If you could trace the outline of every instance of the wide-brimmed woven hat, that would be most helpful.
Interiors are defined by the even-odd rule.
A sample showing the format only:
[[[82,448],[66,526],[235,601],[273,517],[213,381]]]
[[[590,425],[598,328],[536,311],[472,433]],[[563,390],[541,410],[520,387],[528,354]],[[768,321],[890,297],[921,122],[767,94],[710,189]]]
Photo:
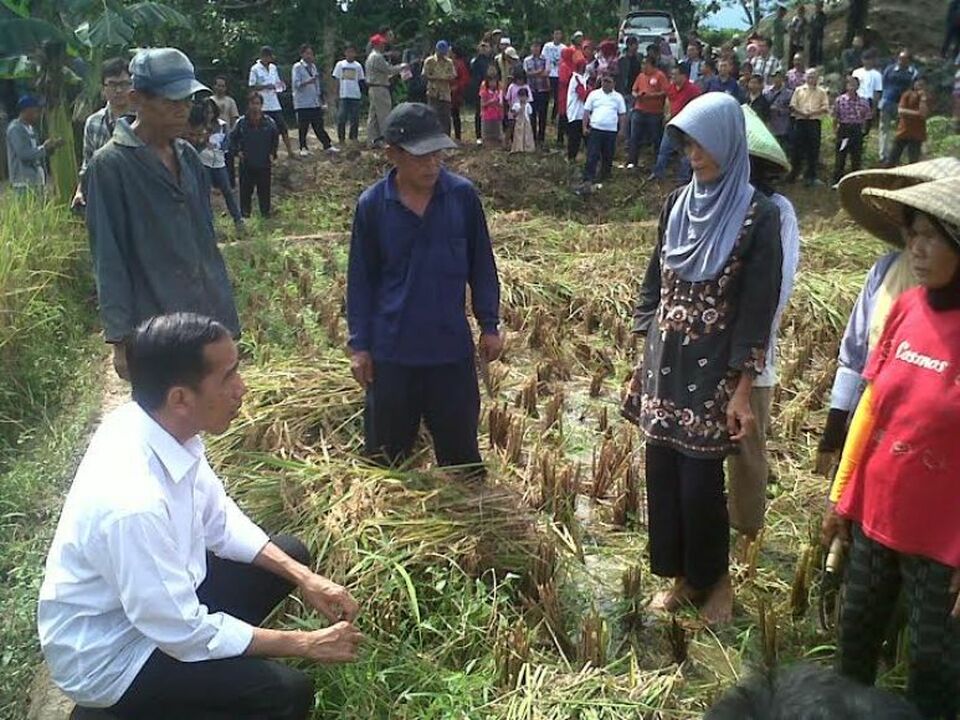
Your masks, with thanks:
[[[947,228],[948,232],[954,231],[954,236],[949,238],[960,247],[960,174],[954,176],[918,184],[895,190],[868,187],[862,193],[865,203],[872,208],[883,221],[898,230],[905,225],[903,212],[906,206],[923,212],[941,221]]]
[[[900,223],[893,222],[890,216],[881,213],[865,195],[865,189],[893,191],[936,180],[960,176],[960,160],[949,157],[942,157],[895,168],[858,171],[842,177],[838,188],[841,205],[856,222],[873,235],[894,246],[903,247]]]
[[[757,157],[769,162],[781,168],[786,172],[791,172],[791,164],[779,143],[756,112],[749,105],[743,104],[742,108],[745,120],[747,144],[749,155]]]

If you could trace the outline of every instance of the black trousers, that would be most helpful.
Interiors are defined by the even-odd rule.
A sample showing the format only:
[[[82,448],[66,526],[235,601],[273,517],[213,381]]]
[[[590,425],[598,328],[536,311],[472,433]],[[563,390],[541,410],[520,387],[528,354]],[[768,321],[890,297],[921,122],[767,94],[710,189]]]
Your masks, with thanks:
[[[297,109],[299,146],[301,150],[307,149],[307,137],[309,128],[312,127],[316,136],[325,150],[332,145],[331,139],[325,130],[324,125],[324,111],[320,108]]]
[[[303,672],[276,661],[252,657],[244,657],[198,662],[180,662],[158,650],[153,653],[119,702],[107,710],[75,708],[70,720],[171,720],[230,720],[234,718],[249,718],[259,720],[306,720],[313,706],[314,690],[312,680]],[[253,565],[233,562],[208,554],[208,570],[206,579],[197,590],[198,599],[213,612],[224,612],[256,626],[260,625],[278,604],[293,590],[293,586],[284,580]],[[281,535],[270,539],[297,561],[309,566],[312,561],[306,547],[295,537]]]
[[[559,77],[549,77],[550,89],[550,94],[553,99],[553,103],[551,111],[551,122],[556,121],[558,116],[559,86]],[[561,139],[559,135],[557,139]]]
[[[474,117],[475,137],[478,140],[482,139],[482,108],[478,98],[476,101]]]
[[[591,182],[598,178],[603,181],[608,178],[612,170],[612,165],[615,153],[618,133],[614,131],[608,131],[591,129],[587,139],[587,158],[583,176],[584,181]]]
[[[242,217],[250,217],[252,210],[252,198],[254,190],[256,190],[261,217],[269,217],[271,210],[271,178],[272,172],[270,167],[260,168],[254,168],[240,163],[240,188],[239,192],[241,213]]]
[[[907,610],[908,666],[907,697],[920,711],[925,719],[956,720],[960,705],[960,623],[949,616],[957,596],[948,591],[953,569],[926,558],[901,554],[867,537],[857,524],[852,528],[853,542],[845,573],[845,588],[840,615],[837,666],[841,674],[869,685],[875,682],[882,643],[896,608],[899,594],[903,591]]]
[[[791,177],[795,178],[801,171],[802,165],[806,166],[803,177],[810,182],[816,179],[821,143],[821,121],[813,119],[796,119],[791,161],[793,166]]]
[[[649,544],[652,571],[658,576],[685,579],[694,590],[708,590],[728,572],[730,525],[724,489],[724,462],[722,458],[710,459],[692,458],[672,449],[647,442],[645,451]]]
[[[535,143],[539,146],[545,142],[545,138],[547,123],[549,101],[550,95],[549,91],[533,92],[533,116],[532,121]]]
[[[903,152],[906,151],[909,162],[914,163],[920,161],[922,146],[922,141],[917,140],[895,139],[893,145],[888,163],[890,167],[896,167],[899,163]]]
[[[232,150],[225,150],[225,160],[229,182],[231,189],[236,189],[236,166],[235,157]]]
[[[863,125],[845,124],[838,127],[836,135],[834,185],[843,177],[846,171],[846,161],[849,154],[851,162],[851,173],[861,170],[862,161]]]
[[[481,462],[477,437],[480,407],[480,395],[473,356],[460,362],[433,366],[409,366],[380,362],[374,363],[374,381],[367,390],[364,419],[366,453],[383,464],[396,465],[409,458],[417,438],[422,419],[432,437],[437,463],[441,466],[479,466]]]
[[[583,127],[582,120],[566,121],[565,126],[567,141],[567,158],[571,161],[575,160],[579,152],[583,137]],[[561,115],[561,122],[566,119]]]

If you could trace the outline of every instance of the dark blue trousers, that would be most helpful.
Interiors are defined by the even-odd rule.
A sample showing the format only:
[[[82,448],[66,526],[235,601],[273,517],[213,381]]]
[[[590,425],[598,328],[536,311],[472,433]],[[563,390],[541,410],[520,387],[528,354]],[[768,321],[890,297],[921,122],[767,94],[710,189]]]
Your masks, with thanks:
[[[618,131],[607,131],[591,129],[587,139],[587,158],[583,178],[584,182],[593,182],[598,176],[598,165],[599,167],[599,178],[603,180],[609,178],[616,149]]]
[[[366,453],[379,462],[391,465],[402,463],[411,455],[423,420],[432,438],[437,462],[441,466],[479,465],[481,461],[477,437],[480,407],[480,396],[474,360],[472,356],[458,362],[433,366],[407,366],[384,362],[374,362],[374,381],[367,390],[364,420]]]
[[[645,147],[652,148],[652,153],[655,158],[659,150],[663,133],[663,115],[648,113],[637,110],[633,110],[630,117],[629,154],[627,163],[637,165],[641,149]]]

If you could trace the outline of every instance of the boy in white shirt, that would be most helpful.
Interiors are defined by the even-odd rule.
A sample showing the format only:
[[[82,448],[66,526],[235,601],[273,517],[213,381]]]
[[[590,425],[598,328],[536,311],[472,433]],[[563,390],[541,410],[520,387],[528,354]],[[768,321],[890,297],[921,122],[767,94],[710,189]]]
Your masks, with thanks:
[[[618,137],[624,134],[626,111],[626,105],[622,95],[614,90],[615,81],[612,73],[606,72],[601,76],[601,87],[589,94],[584,104],[583,130],[587,137],[587,159],[583,175],[584,184],[592,184],[597,175],[598,165],[600,166],[599,179],[604,180],[610,176]]]
[[[276,124],[289,156],[294,157],[288,130],[283,114],[278,94],[285,91],[286,87],[280,76],[274,60],[274,50],[268,46],[262,46],[259,59],[250,69],[248,82],[249,90],[259,92],[263,100],[263,112]]]
[[[338,80],[338,107],[337,130],[339,141],[342,145],[345,140],[346,124],[350,123],[350,140],[358,141],[359,116],[362,98],[361,83],[365,82],[364,68],[356,59],[356,47],[348,44],[344,52],[345,57],[336,64],[332,73],[333,77]]]

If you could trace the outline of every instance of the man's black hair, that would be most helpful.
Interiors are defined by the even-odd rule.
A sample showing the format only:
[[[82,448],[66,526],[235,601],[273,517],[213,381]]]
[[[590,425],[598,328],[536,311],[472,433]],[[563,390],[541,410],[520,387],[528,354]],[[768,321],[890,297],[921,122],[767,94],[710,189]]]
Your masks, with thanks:
[[[103,61],[101,68],[101,83],[103,83],[109,78],[118,77],[123,74],[129,74],[129,65],[128,61],[120,57],[113,57]]]
[[[683,62],[679,63],[675,66],[675,70],[689,78],[690,74],[690,64]]]
[[[302,44],[301,44],[298,51],[299,55],[301,55],[308,49],[313,49],[312,45],[308,43],[304,43]]]
[[[651,49],[645,54],[644,58],[644,62],[656,66],[658,62],[656,55],[652,51],[652,46]]]
[[[878,58],[879,54],[876,48],[869,48],[863,51],[861,58],[864,59],[876,60]]]
[[[258,99],[262,106],[264,101],[263,96],[259,91],[250,91],[248,94],[246,99],[248,104],[254,99]]]
[[[727,691],[723,696],[704,716],[704,720],[921,720],[918,711],[905,699],[875,688],[865,686],[835,673],[828,669],[807,664],[798,664],[793,666],[756,674]]]
[[[188,120],[188,125],[191,127],[200,127],[205,125],[205,118],[206,114],[205,107],[205,101],[195,102],[192,104]]]
[[[353,43],[347,43],[344,47],[344,52],[351,49],[355,51],[356,53],[357,48],[355,44]]]
[[[215,82],[221,80],[223,80],[224,84],[227,85],[229,84],[229,80],[227,76],[222,74],[218,74],[214,79]]]
[[[639,39],[634,35],[628,35],[625,41],[625,45],[629,46],[634,45],[639,45]]]
[[[132,387],[132,398],[146,411],[155,411],[163,406],[171,389],[177,386],[197,388],[208,372],[203,352],[206,346],[232,336],[227,328],[211,318],[191,313],[175,313],[151,318],[142,323],[126,341],[126,352]]]
[[[717,61],[712,58],[704,60],[704,66],[710,68],[715,74],[718,70],[718,65]]]

